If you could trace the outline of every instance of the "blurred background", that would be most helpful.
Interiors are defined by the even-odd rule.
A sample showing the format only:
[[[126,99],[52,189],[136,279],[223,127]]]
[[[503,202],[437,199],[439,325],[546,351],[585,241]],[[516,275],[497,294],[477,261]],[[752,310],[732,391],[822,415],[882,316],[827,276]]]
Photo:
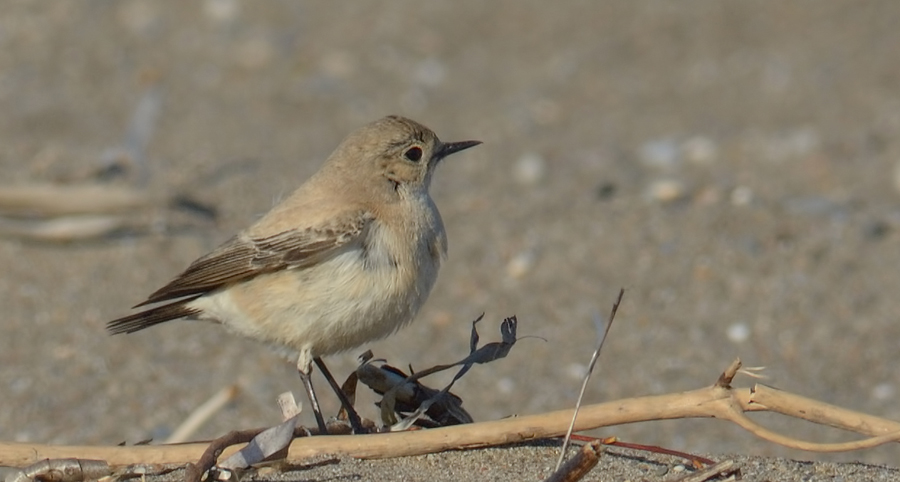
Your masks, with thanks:
[[[627,292],[586,397],[588,403],[709,386],[736,356],[750,366],[766,366],[764,383],[802,395],[892,419],[900,419],[898,362],[900,261],[900,5],[895,2],[640,2],[405,1],[356,3],[197,1],[83,1],[75,2],[3,2],[0,6],[0,187],[46,183],[134,188],[156,200],[111,234],[64,242],[40,241],[11,229],[0,240],[0,385],[3,389],[0,440],[65,444],[110,444],[165,439],[195,408],[224,387],[237,384],[241,391],[194,438],[278,423],[276,395],[289,389],[305,402],[294,367],[264,347],[203,323],[174,322],[130,336],[107,337],[103,323],[120,316],[195,260],[248,224],[306,179],[349,131],[387,114],[404,114],[434,129],[443,140],[481,139],[484,145],[448,160],[436,175],[432,191],[447,226],[451,253],[431,298],[411,327],[368,347],[397,366],[423,368],[465,357],[471,321],[483,311],[482,341],[499,341],[498,322],[515,313],[519,321],[520,340],[506,359],[472,369],[454,388],[477,421],[572,407],[596,339],[595,317],[605,318],[620,286]],[[596,434],[696,453],[740,453],[814,459],[896,463],[897,447],[828,456],[786,451],[719,420],[689,420],[607,428]],[[791,435],[817,441],[846,440],[845,435],[771,417],[753,417]],[[327,359],[340,379],[354,369],[356,352]],[[337,407],[320,378],[316,381],[330,411]],[[369,396],[362,401],[364,416],[377,417]]]

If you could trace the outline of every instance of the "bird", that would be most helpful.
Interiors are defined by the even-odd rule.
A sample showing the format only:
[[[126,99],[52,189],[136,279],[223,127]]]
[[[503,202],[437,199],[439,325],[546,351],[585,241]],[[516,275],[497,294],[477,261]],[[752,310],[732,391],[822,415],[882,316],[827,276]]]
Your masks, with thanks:
[[[441,217],[429,191],[435,169],[447,156],[480,145],[481,141],[442,142],[432,130],[411,119],[391,114],[349,133],[313,176],[254,223],[190,265],[184,271],[133,308],[144,310],[107,322],[110,334],[133,333],[167,321],[184,318],[218,323],[234,333],[263,342],[295,361],[321,434],[327,431],[310,377],[313,363],[319,366],[349,412],[355,413],[320,357],[343,352],[390,335],[413,320],[432,290],[440,267],[447,254],[447,237]]]

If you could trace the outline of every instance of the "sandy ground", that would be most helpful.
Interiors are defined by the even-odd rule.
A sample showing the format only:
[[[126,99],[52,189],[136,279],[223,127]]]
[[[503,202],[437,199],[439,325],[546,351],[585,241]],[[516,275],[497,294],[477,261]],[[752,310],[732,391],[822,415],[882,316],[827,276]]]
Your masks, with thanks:
[[[458,359],[466,354],[470,321],[485,311],[482,339],[496,341],[499,320],[516,313],[524,338],[506,359],[474,369],[454,388],[477,421],[572,406],[596,337],[593,319],[606,314],[620,286],[627,294],[587,395],[587,402],[694,389],[710,384],[735,356],[767,370],[765,383],[815,399],[900,420],[898,357],[900,185],[900,4],[893,2],[617,2],[369,2],[334,8],[327,2],[130,1],[4,2],[0,6],[0,178],[3,184],[91,182],[127,140],[128,125],[142,104],[160,109],[145,149],[146,176],[131,171],[109,182],[143,186],[155,196],[186,194],[218,211],[214,222],[165,206],[135,217],[146,229],[89,242],[59,244],[0,238],[0,387],[4,387],[0,440],[103,445],[166,437],[197,406],[225,385],[240,384],[242,393],[196,435],[201,438],[277,422],[276,394],[301,388],[292,367],[263,347],[206,324],[177,322],[125,337],[107,337],[103,326],[266,210],[312,173],[348,131],[386,114],[403,114],[429,125],[445,140],[481,139],[484,145],[451,159],[438,171],[432,191],[447,226],[451,251],[433,295],[412,326],[367,348],[401,366],[425,367]],[[609,428],[597,434],[695,452],[897,465],[897,446],[846,454],[820,455],[781,449],[722,421],[690,420]],[[758,418],[770,426],[810,441],[847,440],[846,435],[772,417]],[[411,459],[433,481],[449,462],[433,456]],[[344,376],[355,367],[355,352],[329,358],[331,370]],[[511,458],[515,450],[468,456]]]

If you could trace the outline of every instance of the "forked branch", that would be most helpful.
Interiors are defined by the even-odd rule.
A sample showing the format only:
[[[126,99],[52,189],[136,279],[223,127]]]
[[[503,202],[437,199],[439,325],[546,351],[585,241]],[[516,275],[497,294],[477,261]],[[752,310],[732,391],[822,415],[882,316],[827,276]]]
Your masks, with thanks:
[[[712,417],[732,421],[761,438],[787,447],[819,452],[858,450],[900,440],[900,423],[838,407],[761,385],[750,388],[731,388],[731,382],[741,363],[736,360],[713,386],[681,393],[626,399],[581,407],[575,428],[576,432],[616,425],[655,420],[702,417]],[[418,431],[349,436],[321,436],[300,438],[293,441],[287,457],[288,461],[299,461],[322,454],[334,454],[366,459],[418,455],[443,451],[499,445],[564,435],[572,415],[572,410],[562,410],[542,414]],[[201,443],[175,445],[112,447],[56,446],[13,443],[0,443],[0,465],[25,466],[43,459],[73,458],[105,460],[112,466],[135,464],[184,464],[197,461],[209,444]],[[801,441],[766,429],[746,417],[745,412],[764,412],[774,412],[866,435],[871,437],[846,443],[823,444]],[[232,447],[222,454],[226,456],[240,447]]]

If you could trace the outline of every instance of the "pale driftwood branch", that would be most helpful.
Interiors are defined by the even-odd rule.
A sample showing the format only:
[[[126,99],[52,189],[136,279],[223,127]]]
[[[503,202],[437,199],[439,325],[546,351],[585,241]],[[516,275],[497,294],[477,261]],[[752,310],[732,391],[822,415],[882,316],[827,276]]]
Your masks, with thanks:
[[[28,185],[8,186],[0,187],[0,214],[17,217],[22,216],[54,217],[80,215],[95,215],[127,212],[159,202],[146,192],[132,188],[98,184],[92,185],[26,184]]]
[[[49,219],[9,219],[0,217],[0,236],[25,239],[46,242],[65,242],[94,239],[107,235],[130,226],[130,221],[123,216],[115,215],[79,215],[77,216],[68,216]]]
[[[900,422],[862,414],[759,385],[753,388],[731,388],[729,384],[740,363],[734,363],[715,385],[694,391],[621,400],[582,407],[574,429],[578,432],[608,426],[654,420],[701,417],[731,420],[764,439],[790,447],[811,451],[855,450],[900,440]],[[445,450],[484,447],[559,436],[564,434],[572,417],[572,409],[536,415],[425,430],[394,433],[345,436],[319,436],[296,439],[291,445],[287,461],[295,462],[323,454],[345,455],[357,458],[384,458],[440,452]],[[112,466],[135,464],[183,464],[198,460],[209,443],[125,447],[57,446],[14,443],[0,443],[0,465],[25,466],[42,459],[73,458],[105,460]],[[796,440],[765,429],[742,415],[746,411],[773,411],[875,437],[841,444],[818,444]],[[241,447],[230,447],[222,455],[228,455]]]
[[[60,243],[93,240],[121,232],[134,232],[151,231],[149,215],[167,207],[185,210],[205,218],[214,217],[214,210],[183,195],[172,196],[129,187],[99,184],[66,185],[44,184],[30,184],[17,186],[0,186],[0,237],[12,237],[43,242]],[[145,213],[149,216],[137,216]]]
[[[767,410],[816,423],[871,436],[880,436],[900,431],[900,422],[886,419],[835,406],[763,385],[756,385],[750,395],[750,403]]]

